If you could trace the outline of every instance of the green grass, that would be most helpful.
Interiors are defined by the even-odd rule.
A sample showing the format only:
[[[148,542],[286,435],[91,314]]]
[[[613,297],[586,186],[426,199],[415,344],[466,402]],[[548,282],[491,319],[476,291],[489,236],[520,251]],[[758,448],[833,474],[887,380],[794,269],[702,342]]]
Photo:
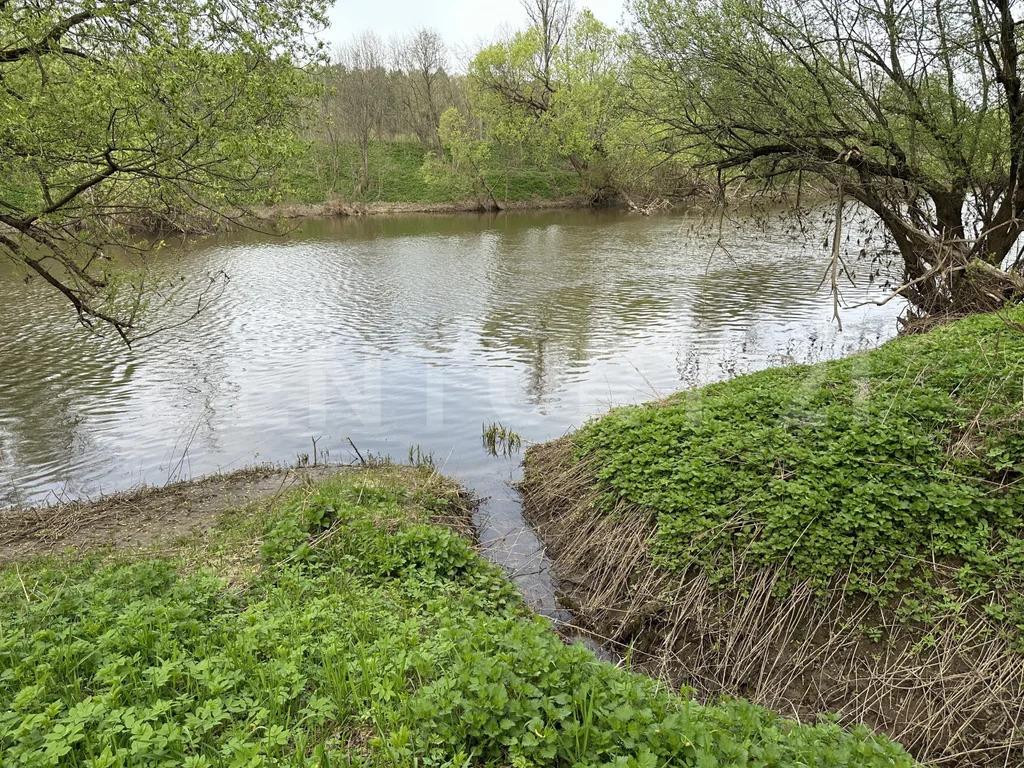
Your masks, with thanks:
[[[975,316],[922,335],[898,339],[877,350],[826,364],[773,369],[677,395],[658,405],[620,409],[584,427],[575,439],[576,456],[592,460],[603,504],[639,507],[658,514],[652,549],[656,566],[676,572],[704,572],[725,588],[742,588],[746,573],[781,567],[788,575],[781,589],[803,580],[820,589],[839,583],[882,604],[899,602],[902,618],[930,623],[937,613],[956,614],[967,601],[982,606],[995,631],[1006,634],[1024,651],[1024,499],[1020,484],[1024,461],[1024,308],[1015,308],[1000,316]]]
[[[476,198],[478,193],[465,177],[427,165],[428,153],[419,143],[406,141],[371,142],[370,153],[371,188],[358,195],[355,190],[361,164],[358,146],[350,143],[341,145],[337,152],[337,175],[331,147],[316,142],[282,180],[284,200],[306,203],[317,203],[336,198],[351,202],[398,202],[435,203],[458,202]],[[556,199],[581,193],[579,177],[568,168],[549,168],[529,167],[513,169],[506,175],[497,173],[489,174],[488,180],[499,200],[524,201],[535,199]]]
[[[408,203],[437,204],[461,202],[481,198],[481,192],[466,176],[455,173],[447,166],[428,162],[428,152],[418,141],[375,141],[369,144],[371,187],[357,195],[354,189],[360,176],[361,158],[357,144],[345,143],[337,147],[336,159],[331,155],[336,151],[326,144],[314,143],[298,155],[292,166],[279,172],[271,191],[274,202],[313,204],[336,200],[352,203]],[[582,194],[579,176],[568,167],[511,167],[507,173],[501,172],[487,173],[487,179],[499,202],[514,201],[553,200]],[[29,179],[16,178],[5,183],[5,194],[29,208],[39,203]]]
[[[510,584],[455,534],[424,522],[432,512],[444,513],[449,501],[405,474],[377,470],[343,476],[285,500],[263,518],[240,516],[213,540],[194,542],[172,557],[30,563],[0,573],[0,764],[7,766],[267,766],[271,765],[518,766],[910,766],[902,749],[859,728],[849,734],[833,724],[796,725],[741,701],[705,706],[668,692],[653,681],[598,661],[583,646],[565,646],[544,621],[528,615]]]

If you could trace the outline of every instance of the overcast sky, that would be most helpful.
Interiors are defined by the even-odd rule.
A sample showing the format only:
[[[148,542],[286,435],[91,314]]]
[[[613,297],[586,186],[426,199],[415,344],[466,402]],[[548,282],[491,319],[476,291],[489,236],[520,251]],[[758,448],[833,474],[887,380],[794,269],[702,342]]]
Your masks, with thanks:
[[[503,24],[517,28],[525,25],[525,14],[519,0],[336,0],[331,15],[331,26],[325,36],[332,47],[365,30],[373,30],[386,40],[394,35],[401,35],[420,27],[431,27],[439,31],[454,49],[468,49],[480,41],[489,41]],[[577,7],[590,9],[598,19],[610,25],[619,26],[623,14],[624,0],[577,0]]]

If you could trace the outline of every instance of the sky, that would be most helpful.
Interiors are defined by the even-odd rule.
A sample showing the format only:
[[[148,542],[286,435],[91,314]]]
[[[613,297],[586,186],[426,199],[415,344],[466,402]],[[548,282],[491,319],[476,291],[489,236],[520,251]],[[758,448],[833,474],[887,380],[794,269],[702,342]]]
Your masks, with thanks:
[[[430,27],[439,31],[456,53],[474,48],[478,42],[491,40],[498,29],[505,25],[515,28],[525,26],[526,15],[519,0],[336,0],[330,15],[331,25],[324,37],[332,47],[366,30],[372,30],[386,40],[395,35],[403,35],[420,27]],[[623,15],[624,0],[576,0],[577,8],[589,8],[598,19],[609,25],[619,26]]]

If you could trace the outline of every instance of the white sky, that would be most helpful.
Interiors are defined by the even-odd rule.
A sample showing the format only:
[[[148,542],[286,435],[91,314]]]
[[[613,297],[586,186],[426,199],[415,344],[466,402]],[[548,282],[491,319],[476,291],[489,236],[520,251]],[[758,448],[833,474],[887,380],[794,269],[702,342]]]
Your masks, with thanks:
[[[458,55],[463,49],[470,49],[480,42],[490,40],[504,24],[516,29],[525,25],[526,14],[518,0],[336,0],[330,15],[331,26],[324,36],[332,48],[365,30],[372,30],[386,40],[395,35],[403,35],[420,27],[431,27],[439,31],[453,49],[457,60],[462,58]],[[621,26],[625,0],[577,0],[577,8],[589,8],[600,21],[613,26]]]

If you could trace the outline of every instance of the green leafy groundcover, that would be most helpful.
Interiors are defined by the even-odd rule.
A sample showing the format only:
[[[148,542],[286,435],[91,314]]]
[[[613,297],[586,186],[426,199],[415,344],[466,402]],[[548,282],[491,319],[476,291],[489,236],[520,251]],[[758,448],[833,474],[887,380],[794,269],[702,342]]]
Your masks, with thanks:
[[[471,200],[483,194],[469,179],[452,171],[446,162],[431,162],[430,153],[415,141],[374,141],[369,144],[369,163],[372,183],[369,189],[359,192],[356,188],[361,160],[359,148],[355,143],[345,143],[333,148],[325,143],[313,143],[280,180],[285,200],[317,204],[336,197],[352,202],[441,203]],[[507,175],[489,174],[487,180],[499,201],[553,200],[583,193],[579,178],[571,169],[528,166],[508,169]]]
[[[577,456],[593,458],[599,486],[609,504],[623,499],[659,514],[653,550],[657,564],[672,571],[700,567],[723,583],[736,583],[736,561],[757,567],[784,565],[794,577],[822,587],[848,577],[848,588],[883,600],[912,584],[923,593],[956,602],[956,594],[981,597],[990,616],[1019,637],[1024,628],[1024,496],[1019,485],[1024,462],[1024,308],[996,315],[972,317],[922,335],[900,338],[872,352],[818,365],[772,369],[674,396],[654,406],[622,408],[584,427],[575,439]]]
[[[313,497],[295,497],[271,514],[263,531],[261,553],[243,588],[229,586],[212,570],[187,567],[183,559],[149,559],[118,563],[30,564],[2,573],[0,598],[0,761],[1,765],[124,766],[393,765],[728,766],[912,766],[902,749],[860,728],[849,734],[833,724],[796,725],[740,700],[707,707],[667,692],[652,680],[598,661],[582,646],[565,646],[543,620],[528,617],[512,587],[459,538],[445,529],[415,522],[403,485],[370,474],[329,480]],[[199,559],[216,564],[224,555],[211,549]]]

